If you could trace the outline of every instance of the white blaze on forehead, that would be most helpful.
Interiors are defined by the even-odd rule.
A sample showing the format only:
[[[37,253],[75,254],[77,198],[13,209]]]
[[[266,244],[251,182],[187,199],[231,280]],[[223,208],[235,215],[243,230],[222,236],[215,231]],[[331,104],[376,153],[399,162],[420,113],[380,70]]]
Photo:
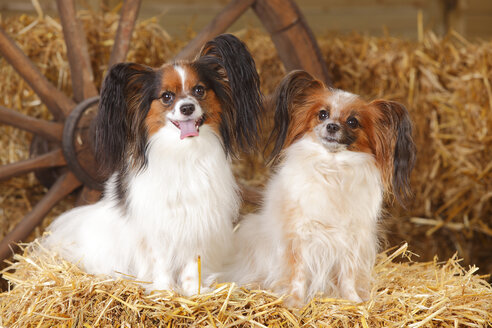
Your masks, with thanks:
[[[334,89],[332,95],[329,96],[327,100],[330,107],[330,119],[334,119],[339,117],[342,110],[351,103],[359,97],[354,94],[342,90]]]
[[[181,79],[182,87],[183,92],[187,91],[185,90],[186,72],[183,68],[184,67],[178,66],[180,65],[175,65],[174,67]]]

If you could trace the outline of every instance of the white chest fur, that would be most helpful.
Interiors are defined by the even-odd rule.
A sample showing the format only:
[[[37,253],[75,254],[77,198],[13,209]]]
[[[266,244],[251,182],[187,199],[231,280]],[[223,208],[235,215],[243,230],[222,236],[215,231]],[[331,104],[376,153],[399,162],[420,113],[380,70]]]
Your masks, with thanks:
[[[267,198],[275,197],[266,204],[274,204],[280,201],[285,202],[281,208],[288,206],[295,207],[302,212],[305,220],[310,221],[320,221],[325,224],[346,228],[368,224],[372,224],[378,219],[382,198],[382,189],[380,173],[376,166],[374,159],[370,154],[347,151],[333,153],[327,152],[323,146],[309,138],[308,136],[286,149],[284,161],[272,180],[267,192]],[[273,206],[268,210],[275,210]]]

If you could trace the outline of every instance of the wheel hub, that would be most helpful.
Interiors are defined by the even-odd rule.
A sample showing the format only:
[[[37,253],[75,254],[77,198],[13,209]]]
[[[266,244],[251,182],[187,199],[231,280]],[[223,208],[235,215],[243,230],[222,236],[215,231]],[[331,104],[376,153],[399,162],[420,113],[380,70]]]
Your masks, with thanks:
[[[77,179],[89,188],[102,191],[104,178],[100,173],[96,164],[93,152],[92,143],[92,135],[91,123],[96,114],[99,97],[93,97],[85,100],[75,106],[66,119],[64,125],[62,143],[62,150],[69,170],[73,172]],[[57,148],[58,144],[35,135],[31,143],[30,154],[32,158]],[[66,171],[66,168],[54,168],[35,171],[35,175],[42,184],[47,187],[51,187],[56,180]]]
[[[95,161],[92,144],[92,131],[91,124],[97,112],[97,104],[99,101],[99,97],[93,97],[85,100],[80,103],[74,108],[66,119],[63,132],[62,149],[69,168],[82,183],[92,189],[102,190],[103,186],[102,184],[103,178],[99,171]]]

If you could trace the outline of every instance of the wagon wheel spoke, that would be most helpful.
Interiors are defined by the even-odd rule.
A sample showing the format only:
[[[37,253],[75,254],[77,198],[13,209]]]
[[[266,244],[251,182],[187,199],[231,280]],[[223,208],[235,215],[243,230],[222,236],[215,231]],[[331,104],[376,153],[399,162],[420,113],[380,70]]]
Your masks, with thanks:
[[[74,95],[74,99],[78,102],[90,97],[96,96],[98,93],[94,83],[94,79],[88,52],[87,41],[81,25],[76,16],[75,5],[74,0],[57,0],[57,5],[63,29],[64,38],[67,48],[67,55],[70,66],[72,83],[72,88]]]
[[[320,50],[313,34],[305,20],[296,3],[292,0],[257,0],[253,6],[255,12],[270,35],[275,45],[280,58],[284,64],[286,70],[303,69],[324,81],[327,85],[331,85],[331,81]]]
[[[205,43],[212,38],[226,31],[246,10],[254,4],[255,0],[233,0],[205,27],[199,32],[195,38],[191,41],[176,55],[175,59],[192,59]]]
[[[15,163],[0,166],[0,180],[2,180],[36,170],[50,168],[58,167],[66,165],[66,162],[61,149],[57,149],[39,156],[25,160],[19,161]]]
[[[29,85],[40,98],[54,116],[56,120],[62,120],[71,110],[75,104],[74,102],[50,83],[42,74],[39,70],[5,32],[4,30],[0,28],[0,52],[3,56],[12,66]]]
[[[59,123],[51,122],[43,120],[30,117],[31,116],[24,115],[14,110],[0,106],[0,123],[4,123],[38,135],[44,138],[49,139],[55,141],[61,142],[63,130],[63,125]]]
[[[0,243],[0,258],[5,258],[11,255],[11,249],[15,248],[15,243],[25,239],[42,220],[49,211],[61,200],[81,185],[81,184],[71,172],[67,172],[58,178],[56,182],[49,190],[46,194],[24,218],[18,224]]]
[[[141,2],[141,0],[125,0],[123,4],[121,9],[119,22],[115,37],[114,43],[110,57],[108,67],[110,67],[117,63],[125,61],[128,51],[132,34],[138,14]]]

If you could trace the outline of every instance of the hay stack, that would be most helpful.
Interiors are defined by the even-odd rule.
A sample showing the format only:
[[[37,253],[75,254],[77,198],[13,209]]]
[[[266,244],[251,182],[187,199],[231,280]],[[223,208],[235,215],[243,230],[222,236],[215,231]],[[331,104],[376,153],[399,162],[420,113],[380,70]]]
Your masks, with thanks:
[[[0,295],[0,326],[11,327],[155,327],[266,327],[422,327],[456,327],[460,326],[485,327],[492,324],[492,287],[476,274],[476,268],[463,269],[455,256],[443,264],[436,261],[425,263],[394,263],[395,259],[410,256],[405,243],[399,249],[380,254],[374,271],[375,279],[370,301],[359,304],[343,300],[320,298],[314,300],[303,309],[293,309],[283,306],[283,300],[265,291],[239,288],[233,284],[220,284],[212,292],[187,298],[171,292],[162,292],[144,296],[142,287],[128,280],[116,281],[86,274],[73,265],[47,252],[39,256],[17,255],[13,264],[3,274],[15,288]]]

